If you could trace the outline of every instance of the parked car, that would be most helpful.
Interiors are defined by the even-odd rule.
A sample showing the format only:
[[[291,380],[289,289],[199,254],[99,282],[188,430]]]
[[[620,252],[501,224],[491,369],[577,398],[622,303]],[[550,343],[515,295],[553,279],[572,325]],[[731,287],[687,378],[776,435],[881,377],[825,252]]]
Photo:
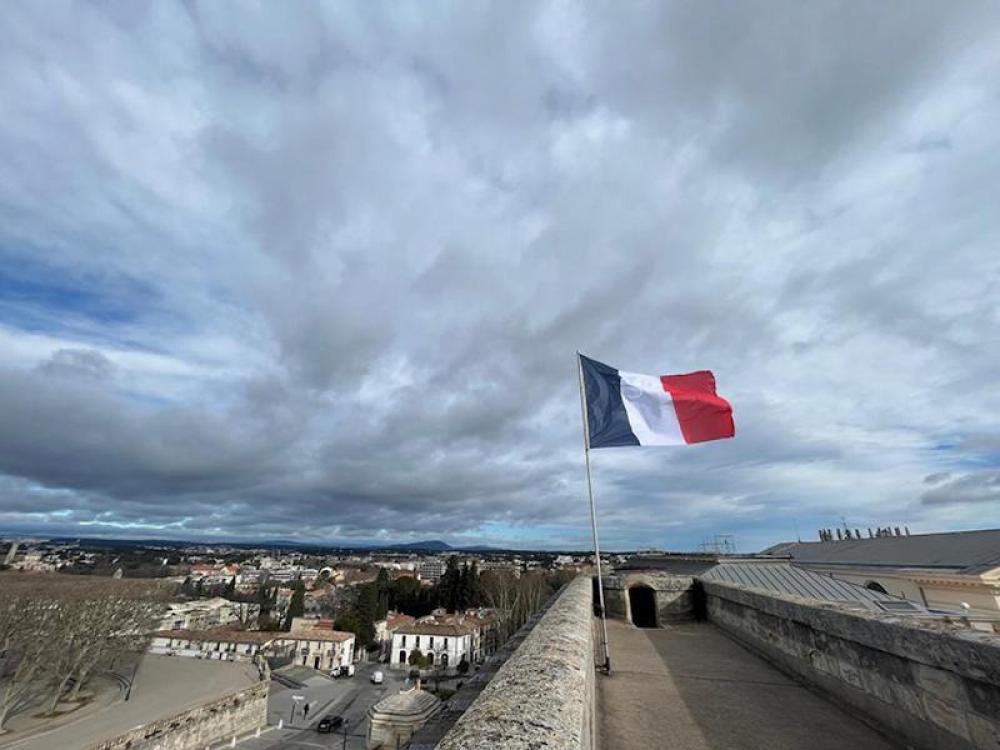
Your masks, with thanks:
[[[384,679],[384,675],[381,670],[377,670],[372,672],[371,677],[371,682],[374,684],[383,684]]]
[[[334,715],[330,714],[323,717],[318,723],[316,728],[319,733],[329,733],[334,731],[342,726],[344,721],[342,716]]]
[[[334,678],[349,677],[353,677],[355,673],[355,667],[352,663],[348,665],[341,665],[331,669],[330,676]]]

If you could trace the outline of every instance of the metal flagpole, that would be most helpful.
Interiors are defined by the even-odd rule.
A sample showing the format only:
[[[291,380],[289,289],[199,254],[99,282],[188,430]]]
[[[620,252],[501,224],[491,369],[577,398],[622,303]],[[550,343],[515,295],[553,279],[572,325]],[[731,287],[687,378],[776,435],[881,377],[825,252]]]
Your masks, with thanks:
[[[596,509],[593,491],[589,455],[590,446],[589,441],[589,424],[585,393],[585,386],[580,352],[577,352],[578,370],[581,404],[582,422],[584,438],[585,458],[592,525],[592,529],[598,582],[599,604],[599,609],[601,620],[605,671],[609,676],[611,673],[611,666],[607,630],[601,562],[598,538]]]

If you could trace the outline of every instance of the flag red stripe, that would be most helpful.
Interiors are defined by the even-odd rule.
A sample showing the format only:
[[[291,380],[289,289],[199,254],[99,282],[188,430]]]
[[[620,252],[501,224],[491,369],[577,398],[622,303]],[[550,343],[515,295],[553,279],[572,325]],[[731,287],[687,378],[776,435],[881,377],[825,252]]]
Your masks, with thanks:
[[[735,431],[731,405],[724,399],[716,395],[715,378],[711,371],[700,371],[688,374],[661,376],[661,382],[665,391],[671,395],[683,437],[688,444],[734,437]]]

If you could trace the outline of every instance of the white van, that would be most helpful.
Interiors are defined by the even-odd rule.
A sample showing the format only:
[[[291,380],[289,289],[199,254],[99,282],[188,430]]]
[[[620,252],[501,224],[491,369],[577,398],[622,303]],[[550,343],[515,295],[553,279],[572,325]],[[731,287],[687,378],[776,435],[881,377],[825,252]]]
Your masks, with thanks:
[[[371,682],[374,684],[383,684],[384,679],[384,675],[382,671],[377,670],[371,673]]]

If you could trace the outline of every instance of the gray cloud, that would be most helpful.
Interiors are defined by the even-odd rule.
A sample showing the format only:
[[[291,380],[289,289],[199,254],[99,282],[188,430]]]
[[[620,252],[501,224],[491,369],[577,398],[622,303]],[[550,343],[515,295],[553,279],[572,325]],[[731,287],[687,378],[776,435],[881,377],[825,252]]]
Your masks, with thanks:
[[[456,541],[587,546],[589,537],[573,352],[578,349],[626,369],[661,373],[711,367],[736,408],[738,439],[682,451],[595,451],[598,502],[610,546],[692,546],[716,533],[733,533],[747,550],[847,518],[855,526],[907,523],[912,530],[976,526],[992,494],[965,486],[969,464],[997,466],[997,351],[1000,220],[987,207],[999,165],[996,8],[986,3],[919,3],[900,9],[839,4],[638,4],[553,2],[468,5],[414,3],[383,12],[367,3],[237,9],[218,3],[100,6],[66,3],[59,14],[12,6],[1,18],[0,91],[10,105],[0,125],[0,311],[0,480],[0,528],[180,535],[365,539],[443,536]]]
[[[38,369],[41,373],[103,379],[113,375],[115,368],[113,363],[100,351],[89,349],[58,349],[48,360],[39,365]]]
[[[925,492],[921,497],[921,502],[927,505],[943,505],[995,503],[1000,502],[1000,471],[992,470],[973,473],[950,480]]]

